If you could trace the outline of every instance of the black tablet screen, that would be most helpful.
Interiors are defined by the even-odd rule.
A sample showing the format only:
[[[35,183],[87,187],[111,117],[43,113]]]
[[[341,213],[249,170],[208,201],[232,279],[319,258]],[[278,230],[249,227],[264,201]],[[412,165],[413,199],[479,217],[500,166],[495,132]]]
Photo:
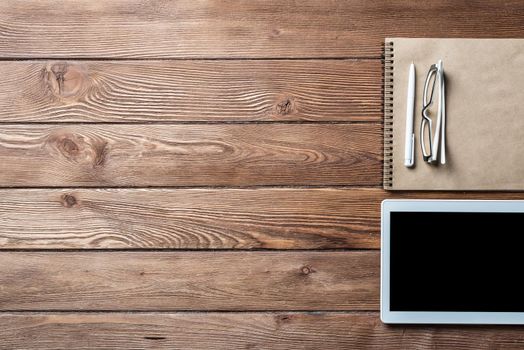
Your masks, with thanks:
[[[468,213],[434,212],[391,212],[390,221],[390,311],[461,311],[494,312],[524,312],[524,213]]]

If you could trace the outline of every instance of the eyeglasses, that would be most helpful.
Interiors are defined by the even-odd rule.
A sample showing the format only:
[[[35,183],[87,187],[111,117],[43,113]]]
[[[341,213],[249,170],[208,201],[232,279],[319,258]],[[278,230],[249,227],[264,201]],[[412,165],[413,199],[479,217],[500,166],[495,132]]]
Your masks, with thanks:
[[[423,98],[422,121],[420,129],[420,140],[424,162],[433,163],[437,161],[438,154],[440,145],[440,160],[441,164],[445,164],[446,160],[445,151],[445,124],[446,120],[445,109],[445,83],[444,74],[441,60],[436,64],[431,65],[425,80]],[[435,134],[433,137],[433,122],[430,113],[430,108],[433,103],[435,88],[437,81],[439,82],[438,87],[438,93],[439,101],[437,112],[437,118],[436,123]]]

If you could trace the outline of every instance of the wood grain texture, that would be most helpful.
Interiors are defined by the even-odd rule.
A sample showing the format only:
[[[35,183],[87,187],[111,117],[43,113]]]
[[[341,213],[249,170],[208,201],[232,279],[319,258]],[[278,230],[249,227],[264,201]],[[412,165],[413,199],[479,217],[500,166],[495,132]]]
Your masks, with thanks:
[[[8,170],[0,172],[0,186],[188,186],[209,185],[232,186],[263,185],[380,185],[382,161],[381,124],[258,124],[166,125],[63,125],[5,125],[0,127],[0,164]]]
[[[388,192],[375,188],[310,189],[260,188],[256,189],[5,189],[0,191],[0,249],[120,249],[163,248],[178,249],[251,249],[255,248],[272,249],[380,249],[380,204],[383,199],[392,198],[479,199],[524,199],[524,193],[512,193]]]
[[[86,349],[143,349],[147,348],[164,349],[280,349],[284,350],[305,349],[447,349],[467,350],[490,349],[521,349],[524,345],[524,331],[521,327],[500,326],[496,327],[470,326],[466,327],[454,326],[388,326],[381,323],[377,313],[297,313],[293,312],[241,313],[187,313],[147,313],[60,314],[54,313],[9,313],[0,315],[0,330],[3,346],[10,349],[52,349],[63,348]]]
[[[0,189],[0,248],[39,248],[46,249],[79,248],[79,251],[0,251],[0,348],[15,349],[126,349],[130,348],[253,349],[407,349],[508,349],[524,347],[524,335],[521,327],[387,326],[380,323],[377,312],[354,311],[379,309],[379,251],[183,251],[80,251],[84,248],[287,249],[379,248],[379,202],[384,198],[429,198],[524,199],[521,193],[387,193],[381,190],[380,61],[384,37],[524,37],[524,3],[520,1],[458,1],[262,0],[157,0],[73,1],[7,0],[0,2],[0,59],[10,59],[0,64],[0,186],[108,186],[184,186],[333,185],[366,186],[371,188],[145,189]],[[162,123],[157,125],[11,125],[17,123],[67,122]],[[167,122],[285,122],[280,124],[167,125]],[[342,121],[373,122],[368,124],[291,125],[285,121]],[[292,310],[332,310],[337,312],[288,312]]]
[[[261,248],[268,249],[370,248],[379,248],[379,204],[381,191],[368,189],[260,189],[6,189],[0,191],[0,249],[126,248],[241,249]]]
[[[382,40],[387,36],[428,37],[523,37],[524,5],[521,1],[501,1],[496,0],[459,2],[455,1],[382,1],[338,0],[275,1],[255,0],[251,1],[233,0],[226,1],[210,0],[152,1],[126,0],[104,1],[79,0],[72,3],[65,0],[40,1],[36,0],[5,0],[0,3],[0,57],[24,57],[28,58],[63,57],[185,58],[280,57],[380,57]]]
[[[377,310],[379,303],[379,252],[373,251],[318,252],[96,252],[0,252],[0,310],[229,310]]]
[[[95,122],[203,121],[294,121],[298,120],[323,121],[381,121],[381,63],[377,60],[262,60],[212,61],[17,61],[3,62],[0,66],[0,121],[5,122]]]

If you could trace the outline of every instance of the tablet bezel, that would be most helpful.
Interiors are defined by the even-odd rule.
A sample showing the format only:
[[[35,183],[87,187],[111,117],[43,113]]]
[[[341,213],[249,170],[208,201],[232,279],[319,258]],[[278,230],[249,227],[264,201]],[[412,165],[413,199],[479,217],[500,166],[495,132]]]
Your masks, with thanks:
[[[492,213],[501,212],[524,212],[524,200],[518,200],[392,200],[383,200],[381,207],[381,274],[380,297],[380,317],[383,322],[389,324],[399,323],[404,324],[505,324],[524,325],[524,312],[432,312],[418,311],[414,312],[396,311],[390,311],[389,289],[390,283],[390,213],[402,211],[415,212],[488,212]]]

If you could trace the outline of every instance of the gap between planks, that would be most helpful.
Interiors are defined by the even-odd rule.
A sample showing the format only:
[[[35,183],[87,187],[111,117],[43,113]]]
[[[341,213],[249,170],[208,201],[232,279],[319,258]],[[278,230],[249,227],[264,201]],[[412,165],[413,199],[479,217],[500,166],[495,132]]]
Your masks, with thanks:
[[[123,57],[70,57],[66,56],[62,57],[45,56],[39,57],[0,57],[0,62],[4,61],[7,62],[28,62],[51,61],[84,61],[88,62],[92,61],[109,62],[113,61],[118,62],[123,62],[127,61],[131,62],[152,61],[193,61],[197,62],[202,61],[282,61],[346,61],[356,61],[379,60],[383,60],[384,58],[383,54],[379,55],[371,56],[355,56],[325,57],[320,56],[304,57],[296,56],[298,57],[221,57],[181,57],[165,58],[159,57],[157,58],[153,57],[149,58],[131,57],[127,58]]]

